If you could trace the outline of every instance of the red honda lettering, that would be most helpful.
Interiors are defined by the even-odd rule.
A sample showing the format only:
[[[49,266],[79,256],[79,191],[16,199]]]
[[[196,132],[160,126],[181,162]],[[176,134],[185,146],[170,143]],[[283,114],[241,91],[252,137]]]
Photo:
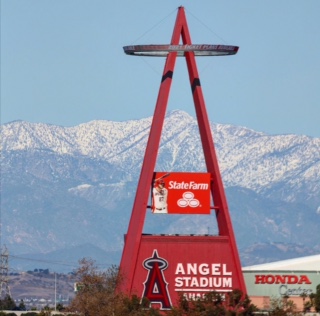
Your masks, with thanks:
[[[265,284],[265,275],[255,275],[255,284]]]
[[[295,275],[288,275],[287,278],[287,284],[297,284],[298,282],[298,277]]]
[[[266,283],[269,284],[274,284],[275,280],[275,277],[272,275],[267,275],[266,278]]]
[[[311,282],[308,277],[309,276],[303,275],[302,276],[301,274],[300,279],[298,283],[300,284],[304,284],[302,283],[307,284],[311,284]]]
[[[277,284],[285,284],[286,282],[286,276],[284,275],[276,275],[275,282]]]

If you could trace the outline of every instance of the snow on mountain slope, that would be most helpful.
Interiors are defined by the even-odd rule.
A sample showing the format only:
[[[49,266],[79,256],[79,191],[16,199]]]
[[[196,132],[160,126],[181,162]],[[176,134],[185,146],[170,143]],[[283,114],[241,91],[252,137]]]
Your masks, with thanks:
[[[107,251],[120,251],[130,214],[147,141],[152,118],[124,122],[94,121],[71,127],[16,121],[1,126],[1,194],[2,240],[14,253],[47,252],[90,243]],[[256,249],[251,243],[302,243],[301,247],[290,247],[311,255],[320,248],[316,237],[320,228],[320,138],[295,135],[269,135],[243,127],[211,123],[212,131],[221,171],[227,194],[229,207],[238,243],[241,248]],[[163,129],[157,162],[156,171],[206,171],[197,121],[187,113],[178,110],[168,113]],[[214,216],[156,218],[148,213],[145,228],[145,232],[164,233],[217,233]],[[244,251],[244,255],[250,257],[249,253]],[[247,263],[254,264],[252,258]]]
[[[291,135],[269,135],[242,127],[210,123],[218,156],[221,172],[226,186],[241,186],[260,192],[268,193],[273,186],[281,186],[282,198],[287,201],[294,201],[295,197],[288,192],[303,190],[308,192],[306,199],[317,208],[314,197],[318,195],[320,190],[320,139],[305,136]],[[16,121],[2,126],[2,135],[1,151],[29,150],[48,150],[60,154],[65,154],[73,156],[82,155],[91,158],[103,160],[118,168],[131,172],[136,177],[140,170],[152,118],[122,122],[100,121],[93,121],[73,127],[65,127]],[[160,170],[183,171],[205,171],[205,167],[196,119],[181,111],[172,111],[167,117],[164,125],[157,167]]]

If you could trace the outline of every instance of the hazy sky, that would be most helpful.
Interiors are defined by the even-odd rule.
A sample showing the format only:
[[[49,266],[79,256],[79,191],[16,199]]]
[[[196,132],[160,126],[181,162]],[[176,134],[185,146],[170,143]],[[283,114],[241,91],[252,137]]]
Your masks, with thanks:
[[[140,57],[124,55],[122,46],[134,44],[166,44],[170,42],[178,6],[184,5],[193,44],[227,44],[240,46],[238,55],[225,57],[200,57],[196,59],[205,100],[211,121],[243,126],[271,134],[292,133],[320,137],[320,0],[265,1],[249,0],[158,1],[146,0],[120,0],[114,1],[98,0],[1,0],[1,123],[20,119],[29,121],[71,126],[97,119],[119,121],[144,118],[153,115],[165,58]],[[170,96],[168,110],[181,109],[194,116],[194,108],[184,58],[179,58],[176,64]]]

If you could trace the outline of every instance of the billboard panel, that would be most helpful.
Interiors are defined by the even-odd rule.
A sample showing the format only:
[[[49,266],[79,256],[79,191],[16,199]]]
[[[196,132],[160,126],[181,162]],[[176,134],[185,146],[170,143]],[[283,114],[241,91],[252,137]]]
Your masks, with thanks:
[[[168,173],[166,172],[155,172],[154,174],[152,192],[152,211],[156,214],[210,214],[210,182],[211,180],[210,173],[197,173],[175,172]]]
[[[244,275],[249,295],[254,296],[268,296],[272,297],[287,296],[300,296],[304,294],[309,295],[316,292],[316,288],[320,283],[320,276],[318,271],[306,271],[278,270],[280,271],[272,270],[258,270],[254,271],[244,271]]]
[[[184,296],[188,299],[200,297],[211,291],[216,291],[220,293],[225,293],[240,287],[239,275],[234,264],[228,237],[216,236],[167,236],[142,235],[142,240],[134,275],[133,287],[132,292],[136,293],[139,297],[147,297],[153,306],[163,309],[169,309],[177,304],[180,295]]]

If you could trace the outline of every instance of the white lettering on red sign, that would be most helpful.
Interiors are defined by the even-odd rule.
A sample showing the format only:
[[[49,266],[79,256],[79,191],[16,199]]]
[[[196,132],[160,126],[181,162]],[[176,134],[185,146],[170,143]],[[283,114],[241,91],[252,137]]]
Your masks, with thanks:
[[[195,277],[176,277],[175,280],[175,285],[176,287],[201,288],[221,288],[219,287],[226,288],[231,288],[232,286],[232,278],[230,277],[199,277],[201,278]]]
[[[200,274],[201,275],[232,275],[232,272],[228,271],[227,270],[227,266],[226,264],[214,263],[210,264],[206,263],[196,264],[198,263],[189,263],[185,264],[181,263],[178,263],[176,269],[175,274],[178,275],[180,274],[185,275],[196,275]]]
[[[214,263],[210,264],[206,263],[188,263],[184,264],[179,262],[176,267],[175,274],[177,276],[175,279],[175,287],[180,289],[176,289],[176,291],[181,291],[181,288],[185,289],[208,288],[232,288],[232,272],[227,270],[227,264]]]
[[[182,190],[180,189],[189,190],[208,190],[209,186],[209,184],[207,183],[197,183],[193,181],[187,182],[185,182],[169,181],[169,186],[168,188],[172,190],[173,189]]]

